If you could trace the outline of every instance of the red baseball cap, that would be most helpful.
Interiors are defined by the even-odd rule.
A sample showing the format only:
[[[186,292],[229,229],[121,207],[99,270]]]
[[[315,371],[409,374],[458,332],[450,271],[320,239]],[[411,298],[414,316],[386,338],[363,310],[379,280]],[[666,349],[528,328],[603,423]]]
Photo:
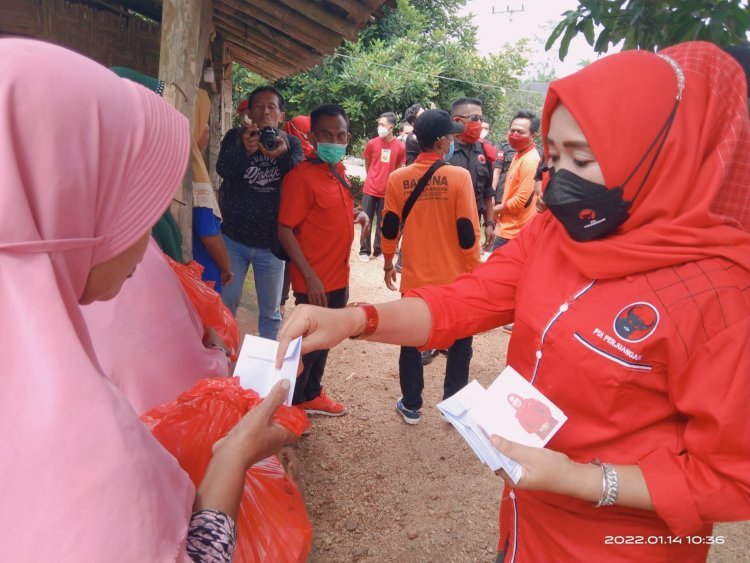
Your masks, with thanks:
[[[237,108],[237,112],[239,113],[248,108],[249,103],[247,98],[241,100],[238,105]]]

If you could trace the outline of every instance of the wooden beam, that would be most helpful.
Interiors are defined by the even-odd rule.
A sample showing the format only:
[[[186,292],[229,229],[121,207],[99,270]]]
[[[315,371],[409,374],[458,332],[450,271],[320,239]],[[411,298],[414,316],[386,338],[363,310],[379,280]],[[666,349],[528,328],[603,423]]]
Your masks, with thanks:
[[[123,3],[126,4],[127,8],[145,16],[157,22],[161,22],[162,16],[162,7],[161,3],[155,0],[126,0],[128,1]]]
[[[273,3],[273,7],[281,15],[283,8],[278,4],[282,3],[307,19],[322,25],[341,36],[349,40],[354,40],[357,34],[357,30],[356,26],[335,14],[327,10],[308,0],[282,0]],[[256,0],[255,4],[262,5],[263,3]]]
[[[253,0],[252,4],[243,0],[216,0],[222,4],[229,6],[245,14],[250,19],[255,19],[265,24],[283,34],[292,37],[322,53],[330,53],[341,41],[341,36],[328,30],[322,26],[316,24],[285,7],[280,8],[265,0]]]
[[[246,26],[256,31],[262,31],[266,37],[270,37],[277,41],[281,40],[280,44],[285,41],[302,46],[314,54],[318,55],[322,52],[327,52],[328,47],[325,43],[321,43],[317,38],[308,38],[316,43],[307,42],[304,34],[290,32],[291,35],[284,30],[280,29],[283,25],[272,26],[246,12],[247,5],[240,0],[218,0],[216,3],[216,11],[226,17],[230,18],[239,25]]]
[[[257,59],[258,65],[265,64],[276,67],[281,73],[292,74],[299,69],[299,64],[291,56],[281,52],[271,53],[267,51],[262,47],[245,39],[236,37],[235,35],[220,28],[222,35],[226,41],[230,43],[234,50],[241,49],[252,55]]]
[[[238,36],[259,37],[268,42],[272,42],[281,49],[293,54],[304,62],[313,66],[320,61],[320,55],[310,49],[306,46],[291,39],[257,22],[249,23],[249,20],[240,21],[232,15],[237,13],[234,10],[225,6],[217,6],[214,15],[214,19],[220,26],[230,30]]]
[[[238,44],[235,39],[230,35],[223,34],[226,43],[232,51],[233,57],[239,61],[251,63],[256,68],[266,68],[267,70],[260,74],[277,77],[287,75],[294,70],[289,69],[284,61],[278,61],[271,58],[264,54],[256,52],[248,48],[244,43]]]
[[[217,27],[225,37],[230,38],[236,44],[259,56],[265,57],[273,61],[283,61],[290,66],[298,68],[305,59],[301,54],[280,48],[273,43],[268,42],[258,38],[252,30],[237,30],[236,28],[227,26],[224,22],[217,20]]]
[[[246,67],[250,70],[262,76],[271,80],[275,80],[284,77],[288,75],[288,71],[282,67],[265,65],[266,61],[262,60],[246,51],[238,52],[236,46],[228,41],[227,44],[230,47],[232,56],[236,62]]]
[[[188,118],[192,137],[196,93],[205,54],[199,51],[200,45],[207,45],[209,28],[201,23],[208,20],[204,10],[211,14],[213,11],[212,0],[163,0],[162,9],[162,26],[159,76],[165,83],[164,98]],[[192,208],[193,194],[191,170],[188,166],[181,188],[176,192],[175,199],[180,203],[172,205],[172,211],[181,231],[183,257],[186,261],[192,259]]]
[[[239,38],[236,34],[229,32],[219,24],[219,30],[226,40],[231,42],[234,50],[242,50],[247,52],[248,57],[254,57],[260,60],[266,60],[283,68],[285,72],[293,73],[315,65],[319,59],[311,59],[307,57],[297,56],[297,54],[286,51],[279,51],[269,52],[257,42],[253,41],[252,35],[250,38]]]
[[[347,12],[349,21],[358,22],[365,22],[370,17],[372,10],[363,2],[356,0],[327,0],[328,2],[337,6]]]
[[[259,67],[257,59],[248,58],[246,53],[239,53],[233,48],[231,52],[233,57],[238,63],[259,75],[271,80],[279,79],[287,75],[280,72],[272,70],[267,67]]]

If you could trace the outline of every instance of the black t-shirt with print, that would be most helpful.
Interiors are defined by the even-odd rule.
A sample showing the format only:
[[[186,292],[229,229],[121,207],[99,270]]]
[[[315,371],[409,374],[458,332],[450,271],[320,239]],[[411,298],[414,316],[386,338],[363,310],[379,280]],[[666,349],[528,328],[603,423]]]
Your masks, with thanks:
[[[300,140],[277,130],[279,135],[285,136],[289,143],[289,149],[285,155],[275,160],[268,157],[259,150],[251,156],[247,155],[241,138],[242,128],[236,128],[227,132],[223,140],[216,165],[217,172],[223,179],[220,192],[220,206],[223,218],[222,223],[222,232],[230,238],[246,246],[260,248],[270,248],[276,236],[278,213],[280,201],[282,179],[286,173],[303,160],[304,156]]]

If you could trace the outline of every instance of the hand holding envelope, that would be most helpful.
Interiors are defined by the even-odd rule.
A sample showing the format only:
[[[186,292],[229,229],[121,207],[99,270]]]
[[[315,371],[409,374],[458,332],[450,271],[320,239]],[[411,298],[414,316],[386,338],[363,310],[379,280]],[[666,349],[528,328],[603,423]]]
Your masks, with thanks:
[[[502,469],[515,486],[529,472],[523,470],[528,451],[563,455],[542,448],[560,428],[567,419],[563,412],[512,368],[508,366],[486,390],[475,379],[460,391],[437,405],[440,410],[470,445],[477,456],[495,472]],[[513,457],[520,452],[524,459]]]
[[[284,379],[289,381],[290,385],[285,405],[291,406],[300,358],[302,337],[295,338],[287,348],[281,368],[277,369],[275,365],[277,351],[279,345],[277,341],[262,338],[250,335],[245,335],[233,376],[239,376],[242,387],[255,390],[262,398],[266,397],[276,382]]]

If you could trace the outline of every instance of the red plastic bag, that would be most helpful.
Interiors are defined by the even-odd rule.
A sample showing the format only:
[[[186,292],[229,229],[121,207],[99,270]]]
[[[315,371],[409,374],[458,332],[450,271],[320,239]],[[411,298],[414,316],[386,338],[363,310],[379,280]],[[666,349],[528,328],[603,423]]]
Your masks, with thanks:
[[[228,351],[231,355],[232,361],[236,361],[240,340],[239,330],[236,321],[222,301],[221,297],[213,288],[209,286],[200,278],[204,267],[194,260],[184,265],[179,263],[165,255],[169,264],[175,272],[186,294],[198,312],[204,327],[210,327],[215,329],[226,345]]]
[[[300,491],[288,477],[278,459],[274,456],[262,461],[255,465],[247,472],[243,497],[238,518],[237,547],[234,558],[234,562],[306,562],[312,546],[312,527],[305,511],[299,508],[305,506]]]
[[[196,487],[201,483],[211,456],[213,444],[228,433],[246,412],[258,405],[262,401],[255,391],[242,389],[236,377],[201,379],[191,390],[181,394],[175,402],[159,406],[140,417],[161,444],[175,456]],[[306,561],[312,545],[312,529],[301,494],[296,486],[288,477],[277,459],[272,457],[255,465],[247,472],[244,493],[237,522],[238,534],[234,561],[241,562],[282,561]],[[274,421],[298,436],[310,425],[301,409],[282,405],[275,414]]]

